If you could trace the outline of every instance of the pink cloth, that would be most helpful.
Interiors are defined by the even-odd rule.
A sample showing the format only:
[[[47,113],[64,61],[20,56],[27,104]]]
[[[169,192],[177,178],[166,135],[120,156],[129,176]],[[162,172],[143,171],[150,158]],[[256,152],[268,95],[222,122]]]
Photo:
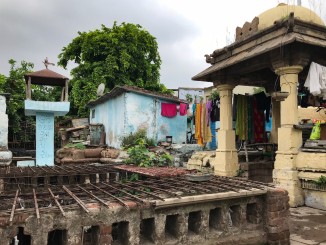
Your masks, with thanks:
[[[187,104],[183,103],[180,103],[180,107],[179,112],[181,116],[183,116],[187,114]]]
[[[161,106],[161,115],[165,117],[169,117],[171,118],[177,115],[177,105],[175,104],[163,103],[162,101]]]

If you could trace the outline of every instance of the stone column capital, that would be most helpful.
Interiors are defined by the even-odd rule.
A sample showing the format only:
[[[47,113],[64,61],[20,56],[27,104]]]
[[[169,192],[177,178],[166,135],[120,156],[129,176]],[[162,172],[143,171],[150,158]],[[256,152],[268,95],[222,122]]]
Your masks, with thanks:
[[[303,69],[303,67],[301,66],[287,66],[285,67],[281,67],[276,69],[275,72],[278,75],[292,74],[296,74],[300,73]]]
[[[236,86],[228,84],[227,84],[224,84],[216,86],[217,90],[219,91],[230,90],[234,90],[232,89]]]

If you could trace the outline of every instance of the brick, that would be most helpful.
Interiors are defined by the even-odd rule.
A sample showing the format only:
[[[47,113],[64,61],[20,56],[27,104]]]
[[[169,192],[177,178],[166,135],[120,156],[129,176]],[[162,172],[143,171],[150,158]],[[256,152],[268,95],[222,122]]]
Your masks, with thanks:
[[[111,245],[113,240],[111,235],[107,235],[103,236],[100,236],[100,239],[99,244],[104,245]]]
[[[282,223],[284,224],[281,224],[277,226],[269,226],[267,227],[267,231],[270,233],[278,233],[282,232],[289,231],[289,225],[286,223]]]
[[[268,197],[272,197],[276,196],[278,197],[287,196],[288,194],[288,192],[286,190],[278,188],[274,188],[274,189],[268,191],[267,196]]]
[[[283,217],[284,218],[280,218],[271,220],[267,220],[267,222],[266,222],[268,226],[279,226],[284,224],[288,224],[288,219]]]
[[[283,240],[279,242],[280,244],[281,245],[290,245],[291,243],[290,244],[290,239],[286,239],[284,240]]]
[[[280,211],[287,210],[288,208],[288,204],[281,201],[282,202],[277,202],[273,204],[267,206],[267,211],[271,212]]]
[[[290,234],[289,230],[285,230],[287,231],[284,231],[276,233],[268,233],[267,236],[268,241],[279,241],[289,239]]]
[[[106,226],[102,225],[101,227],[100,225],[100,234],[103,235],[111,234],[112,232],[112,225]]]

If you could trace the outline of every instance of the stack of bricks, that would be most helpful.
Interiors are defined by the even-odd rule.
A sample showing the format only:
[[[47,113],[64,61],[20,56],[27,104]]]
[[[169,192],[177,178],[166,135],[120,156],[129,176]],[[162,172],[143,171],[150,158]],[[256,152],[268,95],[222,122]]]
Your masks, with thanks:
[[[288,192],[285,190],[276,188],[274,189],[270,189],[267,194],[266,199],[266,208],[265,212],[266,218],[266,224],[268,244],[273,245],[290,245],[290,236],[288,220],[289,214],[289,199]]]

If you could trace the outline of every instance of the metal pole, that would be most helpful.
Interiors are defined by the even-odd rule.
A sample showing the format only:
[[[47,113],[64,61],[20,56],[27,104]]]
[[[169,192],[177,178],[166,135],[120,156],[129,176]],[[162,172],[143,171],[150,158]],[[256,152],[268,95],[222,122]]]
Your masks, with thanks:
[[[300,6],[301,6],[301,0],[297,0],[297,5]]]

